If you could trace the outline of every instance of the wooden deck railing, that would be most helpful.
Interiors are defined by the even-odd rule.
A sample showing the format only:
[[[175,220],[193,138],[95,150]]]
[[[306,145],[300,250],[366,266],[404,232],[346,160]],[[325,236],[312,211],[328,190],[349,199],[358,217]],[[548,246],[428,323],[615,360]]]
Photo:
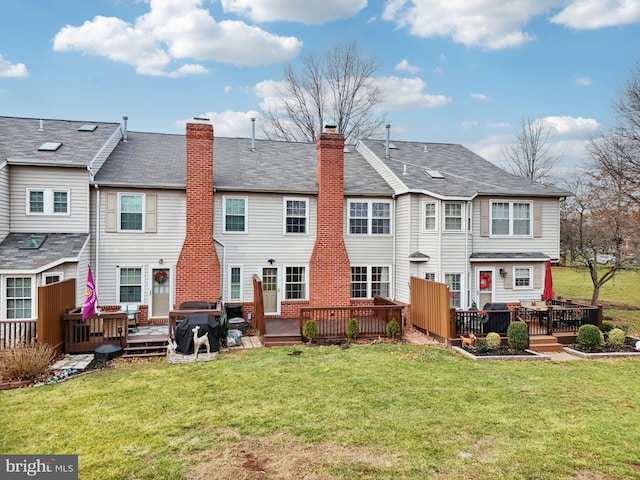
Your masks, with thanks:
[[[124,348],[127,342],[127,326],[128,320],[126,312],[103,313],[99,316],[95,316],[82,321],[82,315],[78,308],[71,312],[63,315],[65,339],[65,349],[66,353],[89,353],[94,351],[98,347],[104,344],[113,344],[118,345]]]
[[[352,318],[357,319],[360,337],[385,336],[387,324],[394,319],[402,326],[402,317],[403,305],[391,303],[384,305],[336,307],[300,307],[300,334],[302,334],[305,322],[312,319],[317,321],[319,333],[319,338],[346,338],[346,323]]]
[[[37,320],[4,320],[0,322],[0,350],[16,348],[35,345],[37,337]]]

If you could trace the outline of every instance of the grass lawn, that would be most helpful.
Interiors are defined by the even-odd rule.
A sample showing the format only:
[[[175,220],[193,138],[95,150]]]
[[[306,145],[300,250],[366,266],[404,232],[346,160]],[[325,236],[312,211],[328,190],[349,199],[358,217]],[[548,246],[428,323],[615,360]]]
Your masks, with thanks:
[[[640,479],[640,361],[630,359],[558,362],[474,362],[435,346],[371,345],[342,349],[338,347],[300,347],[301,356],[288,355],[292,348],[257,349],[223,354],[214,362],[170,366],[164,360],[119,364],[116,368],[96,372],[55,385],[0,392],[0,449],[1,453],[79,453],[80,479],[453,479]]]
[[[640,271],[624,271],[617,274],[614,279],[603,285],[600,291],[599,300],[605,304],[604,314],[605,318],[612,319],[616,325],[629,325],[629,333],[636,336],[640,335],[640,287]],[[588,271],[584,269],[553,267],[553,282],[555,294],[564,298],[583,299],[590,301],[593,290],[593,286]],[[636,310],[630,310],[626,308],[619,308],[619,306],[632,307]],[[618,308],[609,306],[610,303],[617,304]]]

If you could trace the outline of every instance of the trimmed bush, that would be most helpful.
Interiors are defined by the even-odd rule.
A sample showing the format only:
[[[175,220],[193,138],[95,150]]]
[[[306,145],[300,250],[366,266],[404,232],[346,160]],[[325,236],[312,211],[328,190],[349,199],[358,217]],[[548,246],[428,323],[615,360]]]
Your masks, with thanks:
[[[501,338],[499,334],[495,332],[489,332],[486,337],[486,339],[487,345],[489,349],[494,350],[498,349],[501,345]]]
[[[484,353],[488,351],[489,349],[487,340],[484,338],[477,338],[475,342],[475,349],[477,353]]]
[[[395,318],[388,322],[386,328],[386,336],[393,339],[398,338],[401,336],[401,329],[398,323]]]
[[[307,339],[310,343],[311,342],[317,339],[319,335],[319,331],[316,319],[311,319],[306,322],[303,329],[303,337]]]
[[[359,333],[359,327],[356,319],[355,318],[351,318],[347,323],[346,328],[346,332],[345,332],[347,336],[350,340],[354,340],[358,337]]]
[[[601,331],[594,325],[586,324],[581,326],[578,330],[577,338],[577,342],[579,346],[588,351],[595,350],[601,347],[603,343],[603,335]]]
[[[528,332],[526,324],[522,322],[512,322],[507,329],[507,334],[508,344],[510,348],[517,351],[521,351],[525,350],[528,344]]]
[[[0,381],[6,382],[10,381],[31,380],[35,379],[48,371],[48,366],[55,356],[55,352],[48,344],[37,344],[33,346],[24,346],[17,348],[6,350],[0,353]]]
[[[618,328],[614,328],[609,331],[608,337],[608,341],[612,346],[620,347],[624,345],[625,341],[626,334],[622,329]]]
[[[603,320],[602,325],[602,330],[605,334],[606,333],[610,331],[614,328],[614,324],[613,321],[607,320]]]

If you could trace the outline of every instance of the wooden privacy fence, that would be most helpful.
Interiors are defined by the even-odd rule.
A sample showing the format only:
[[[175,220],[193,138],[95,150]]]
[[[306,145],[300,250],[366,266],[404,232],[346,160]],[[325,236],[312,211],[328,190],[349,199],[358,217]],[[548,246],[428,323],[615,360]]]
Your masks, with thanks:
[[[411,323],[415,326],[435,336],[446,339],[451,337],[450,306],[450,293],[447,284],[432,281],[416,277],[411,277],[410,281],[411,299]]]

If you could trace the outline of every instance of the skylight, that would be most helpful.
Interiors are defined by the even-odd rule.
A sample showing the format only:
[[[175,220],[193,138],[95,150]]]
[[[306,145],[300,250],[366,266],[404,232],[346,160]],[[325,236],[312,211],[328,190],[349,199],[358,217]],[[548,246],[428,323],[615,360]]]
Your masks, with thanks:
[[[38,151],[55,151],[59,149],[62,144],[61,142],[44,142],[38,149]]]
[[[439,171],[435,170],[425,170],[425,173],[434,179],[443,179],[445,178]]]
[[[78,131],[92,132],[96,130],[98,127],[98,125],[96,124],[84,124],[78,128]]]
[[[42,245],[47,237],[47,234],[32,234],[28,238],[24,240],[19,248],[22,249],[39,249]]]

